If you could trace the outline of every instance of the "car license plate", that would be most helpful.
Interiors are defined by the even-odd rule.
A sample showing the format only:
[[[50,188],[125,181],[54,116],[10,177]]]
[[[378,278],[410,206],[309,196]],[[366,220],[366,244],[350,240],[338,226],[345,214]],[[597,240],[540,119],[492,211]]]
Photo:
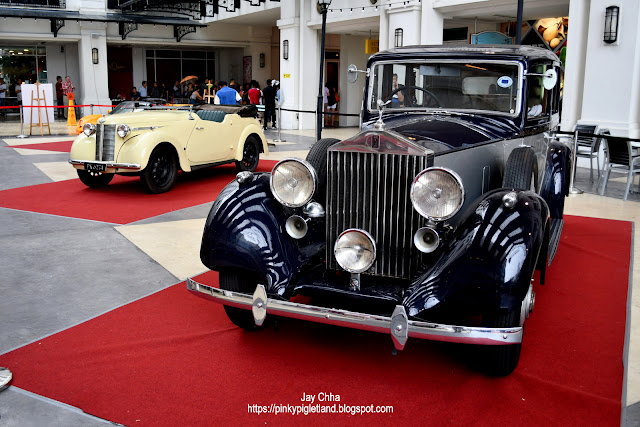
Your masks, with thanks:
[[[85,163],[84,166],[86,171],[93,172],[105,172],[106,170],[106,165],[104,164],[89,163]]]

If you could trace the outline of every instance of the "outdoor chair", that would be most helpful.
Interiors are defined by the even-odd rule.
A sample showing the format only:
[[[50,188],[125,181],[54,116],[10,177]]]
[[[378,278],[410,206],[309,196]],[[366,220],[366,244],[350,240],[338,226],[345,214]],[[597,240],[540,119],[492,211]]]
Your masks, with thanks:
[[[624,195],[624,200],[627,200],[631,187],[634,175],[640,172],[640,155],[634,154],[635,150],[628,139],[622,137],[604,136],[606,150],[608,155],[608,158],[605,164],[604,179],[603,186],[599,195],[604,195],[611,171],[621,172],[627,174],[627,183]]]
[[[576,157],[588,158],[590,161],[590,181],[594,183],[593,168],[593,160],[596,160],[598,183],[598,187],[600,183],[601,173],[599,161],[599,155],[601,138],[595,137],[587,137],[580,134],[598,134],[598,125],[584,124],[577,124],[573,131],[578,133],[577,138]],[[574,176],[575,174],[575,167],[574,169]]]

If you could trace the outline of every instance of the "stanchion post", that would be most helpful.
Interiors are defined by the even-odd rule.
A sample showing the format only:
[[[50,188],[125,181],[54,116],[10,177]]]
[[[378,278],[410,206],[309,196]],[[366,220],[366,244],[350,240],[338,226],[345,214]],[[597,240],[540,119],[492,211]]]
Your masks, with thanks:
[[[20,113],[19,111],[20,117],[21,126],[20,129],[20,135],[17,135],[16,138],[28,138],[28,135],[25,135],[23,131],[23,126],[24,122],[23,117],[23,107],[24,106],[20,105]]]
[[[286,142],[286,140],[282,139],[281,138],[281,129],[282,125],[281,114],[281,108],[279,104],[277,107],[277,123],[279,123],[279,125],[277,129],[278,133],[277,139],[274,140],[274,142]]]
[[[94,104],[90,104],[90,107],[91,115],[94,115]]]
[[[575,131],[573,141],[573,153],[572,157],[573,165],[573,173],[571,174],[570,189],[570,194],[583,194],[584,191],[574,186],[575,177],[577,169],[577,155],[578,135],[578,131]]]

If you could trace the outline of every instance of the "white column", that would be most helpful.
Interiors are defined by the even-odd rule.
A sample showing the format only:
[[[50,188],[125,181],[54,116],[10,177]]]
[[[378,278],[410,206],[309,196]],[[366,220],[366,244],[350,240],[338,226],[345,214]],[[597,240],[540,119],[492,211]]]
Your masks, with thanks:
[[[80,75],[80,79],[78,87],[76,91],[76,105],[88,104],[107,105],[111,104],[108,92],[108,71],[107,56],[106,33],[106,24],[97,22],[81,22],[80,26],[81,38],[78,45],[78,52]],[[98,64],[93,64],[92,59],[92,49],[98,49]],[[103,107],[101,108],[94,108],[94,114],[106,113],[111,107]],[[82,114],[89,114],[91,109],[85,108]]]
[[[299,109],[300,89],[301,83],[304,79],[300,73],[301,68],[300,65],[301,58],[300,54],[301,48],[300,38],[301,32],[300,28],[301,24],[298,9],[298,5],[296,0],[282,0],[281,11],[281,18],[277,23],[280,33],[280,89],[283,100],[281,107],[286,109],[295,110]],[[300,113],[290,112],[282,112],[280,120],[280,125],[281,129],[298,129]],[[288,59],[283,59],[283,42],[287,39],[289,47]]]
[[[385,50],[389,48],[389,24],[387,10],[387,6],[385,2],[381,1],[379,30],[379,51]]]
[[[586,59],[587,51],[587,44],[589,33],[589,11],[591,0],[574,0],[570,1],[569,15],[570,29],[568,35],[568,44],[566,58],[563,95],[562,114],[561,129],[565,131],[572,131],[575,125],[580,118],[582,111]]]
[[[300,16],[299,35],[300,43],[297,53],[299,58],[298,83],[298,109],[305,111],[315,111],[317,107],[319,77],[320,47],[320,39],[321,31],[310,27],[306,24],[310,21],[316,21],[321,18],[316,9],[316,2],[300,0],[299,4]],[[316,125],[316,119],[315,114],[305,113],[299,113],[299,129],[315,129]]]
[[[420,44],[425,45],[439,45],[443,43],[443,27],[444,19],[442,14],[433,8],[433,0],[422,0],[422,4],[420,32]]]
[[[584,92],[580,122],[598,123],[603,128],[609,129],[612,134],[635,137],[640,133],[640,120],[638,116],[640,92],[640,84],[637,79],[640,74],[640,56],[638,20],[640,16],[640,4],[633,0],[625,0],[613,2],[602,0],[591,0],[589,18],[589,35],[584,76]],[[609,45],[603,41],[605,9],[612,5],[619,5],[620,11],[618,33],[618,41]],[[570,44],[574,41],[572,23],[569,32]]]
[[[388,48],[395,48],[395,33],[397,29],[402,29],[403,33],[403,41],[402,46],[417,45],[421,43],[421,29],[422,11],[421,7],[417,5],[406,6],[396,3],[391,5],[391,9],[387,9],[388,23],[388,35],[386,39],[388,43]]]

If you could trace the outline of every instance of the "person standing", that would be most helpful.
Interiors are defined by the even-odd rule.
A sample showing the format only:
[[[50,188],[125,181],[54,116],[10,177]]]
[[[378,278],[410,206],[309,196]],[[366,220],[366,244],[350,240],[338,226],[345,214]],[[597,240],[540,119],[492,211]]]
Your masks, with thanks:
[[[151,90],[151,97],[156,98],[160,98],[161,96],[161,91],[157,81],[153,81],[153,86]]]
[[[21,89],[22,84],[22,80],[18,78],[14,88],[16,94],[17,100],[17,105],[21,105],[22,103],[22,87]]]
[[[0,107],[4,107],[6,102],[6,91],[7,87],[3,78],[0,77]],[[0,115],[4,117],[5,115],[5,110],[3,109],[1,110],[0,111]]]
[[[62,81],[62,77],[57,75],[56,79],[56,83],[55,87],[56,93],[57,105],[61,108],[57,108],[57,117],[60,118],[64,118],[63,98]]]
[[[253,80],[251,82],[251,89],[248,90],[249,103],[255,105],[260,104],[260,99],[262,95],[262,93],[259,88],[259,84],[257,81]]]
[[[62,87],[63,95],[65,99],[64,101],[65,105],[69,105],[69,101],[68,96],[71,92],[73,94],[76,88],[71,81],[70,77],[66,75],[65,80],[62,84]],[[68,119],[68,108],[64,108],[64,117]]]
[[[214,103],[222,105],[237,105],[241,100],[240,96],[236,90],[228,86],[226,81],[219,81],[220,89],[216,92],[215,99]]]
[[[266,81],[267,85],[263,91],[264,100],[265,108],[263,129],[267,130],[267,123],[271,120],[272,128],[276,128],[275,107],[275,102],[277,91],[272,85],[272,81],[273,80],[269,79]]]
[[[138,92],[139,92],[141,98],[145,98],[148,97],[147,81],[142,81],[142,83],[141,87]]]
[[[334,86],[330,85],[329,89],[329,93],[327,97],[328,102],[327,103],[327,112],[329,113],[327,116],[327,126],[334,127],[335,119],[334,113],[336,112],[337,104],[337,92]]]

